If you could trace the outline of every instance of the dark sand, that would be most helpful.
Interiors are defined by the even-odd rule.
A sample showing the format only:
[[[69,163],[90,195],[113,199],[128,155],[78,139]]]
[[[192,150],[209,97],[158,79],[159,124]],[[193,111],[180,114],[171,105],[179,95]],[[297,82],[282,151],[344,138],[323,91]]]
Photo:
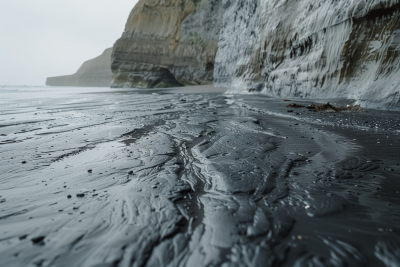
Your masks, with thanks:
[[[326,100],[277,99],[256,95],[222,95],[223,90],[205,86],[174,89],[142,90],[125,89],[0,87],[0,266],[400,266],[400,112],[367,109],[363,112],[317,113],[301,108],[288,112],[287,103],[305,104],[330,102],[344,105],[352,102],[338,99]]]

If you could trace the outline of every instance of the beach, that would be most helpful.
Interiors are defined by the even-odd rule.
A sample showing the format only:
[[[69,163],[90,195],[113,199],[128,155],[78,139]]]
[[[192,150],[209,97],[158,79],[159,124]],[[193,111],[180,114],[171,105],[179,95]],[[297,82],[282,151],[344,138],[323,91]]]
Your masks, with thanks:
[[[0,265],[5,266],[393,266],[399,265],[400,219],[400,111],[364,108],[334,112],[319,112],[305,108],[311,104],[331,103],[340,106],[355,105],[351,100],[294,98],[276,99],[262,95],[233,95],[225,93],[225,89],[206,86],[148,90],[98,88],[3,86],[0,90]],[[291,102],[305,107],[287,108]]]

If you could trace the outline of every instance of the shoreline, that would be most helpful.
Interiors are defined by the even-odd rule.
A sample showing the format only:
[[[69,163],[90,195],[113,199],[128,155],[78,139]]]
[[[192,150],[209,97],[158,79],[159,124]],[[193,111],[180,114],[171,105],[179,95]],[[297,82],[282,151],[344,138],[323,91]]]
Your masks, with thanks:
[[[354,266],[380,266],[384,257],[397,258],[392,246],[400,241],[398,222],[400,218],[400,124],[398,111],[367,110],[363,112],[319,113],[300,108],[288,113],[287,103],[310,104],[310,99],[287,101],[256,95],[233,95],[209,92],[215,89],[204,87],[197,93],[183,93],[176,88],[142,93],[130,90],[99,90],[95,88],[70,91],[66,88],[55,91],[34,88],[23,92],[7,92],[0,102],[0,156],[2,160],[0,197],[2,214],[0,224],[2,230],[0,256],[8,266],[19,266],[37,262],[66,265],[127,264],[131,262],[161,265],[172,264],[177,257],[189,267],[195,261],[201,265],[244,264],[251,253],[251,258],[264,263],[273,257],[275,265],[288,266],[311,263],[316,257],[325,265],[333,260],[332,253],[340,253],[339,261]]]

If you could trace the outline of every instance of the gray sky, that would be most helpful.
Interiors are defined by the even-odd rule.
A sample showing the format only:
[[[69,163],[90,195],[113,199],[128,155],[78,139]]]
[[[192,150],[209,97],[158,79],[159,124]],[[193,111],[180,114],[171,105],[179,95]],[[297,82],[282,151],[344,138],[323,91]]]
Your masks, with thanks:
[[[99,55],[107,48],[112,46],[122,33],[129,14],[138,0],[0,0],[0,85],[44,85],[47,77],[71,74],[76,72],[83,62]]]

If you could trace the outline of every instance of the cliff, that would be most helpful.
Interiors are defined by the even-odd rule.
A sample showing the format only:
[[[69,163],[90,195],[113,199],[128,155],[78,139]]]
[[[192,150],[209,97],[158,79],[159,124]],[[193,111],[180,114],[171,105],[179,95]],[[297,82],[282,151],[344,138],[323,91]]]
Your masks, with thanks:
[[[64,76],[52,77],[47,78],[46,85],[53,86],[67,86],[90,87],[110,87],[112,79],[112,74],[110,66],[111,64],[111,60],[112,48],[107,48],[103,53],[103,54],[93,59],[86,61],[78,70],[75,74],[69,75]]]
[[[124,34],[115,44],[112,57],[113,87],[140,87],[145,88],[208,83],[213,82],[220,86],[228,87],[231,93],[258,93],[280,97],[344,97],[357,99],[360,103],[368,103],[392,107],[399,103],[400,95],[400,19],[400,0],[268,0],[225,0],[221,1],[209,0],[140,0],[133,10],[127,22]]]
[[[140,0],[132,11],[127,22],[123,35],[114,45],[112,60],[113,82],[111,87],[135,87],[139,88],[170,87],[185,85],[193,85],[208,84],[213,82],[214,63],[218,47],[219,32],[221,27],[222,19],[220,15],[223,11],[220,0],[210,0],[206,1],[196,0]]]
[[[384,1],[368,0],[344,0],[328,1],[314,0],[264,1],[256,0],[243,3],[239,1],[225,1],[224,27],[221,31],[215,71],[216,83],[228,86],[233,93],[257,92],[273,96],[324,97],[344,97],[357,99],[359,102],[390,106],[398,105],[400,94],[400,63],[399,59],[400,41],[399,1],[388,0]]]

